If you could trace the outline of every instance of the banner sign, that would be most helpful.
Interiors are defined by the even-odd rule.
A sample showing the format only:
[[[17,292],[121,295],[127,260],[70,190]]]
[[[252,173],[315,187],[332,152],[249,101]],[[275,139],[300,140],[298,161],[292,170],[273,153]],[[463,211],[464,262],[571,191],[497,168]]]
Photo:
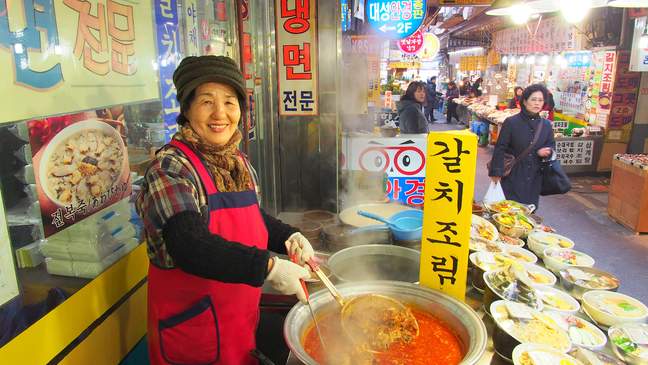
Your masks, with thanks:
[[[418,30],[422,23],[426,13],[426,1],[422,0],[366,0],[366,14],[368,18],[369,25],[382,37],[390,39],[402,39],[411,35]]]
[[[177,3],[176,0],[154,0],[155,11],[157,48],[158,52],[157,59],[159,70],[160,80],[159,84],[162,104],[162,112],[165,129],[165,142],[169,142],[171,138],[177,131],[177,125],[176,120],[180,110],[180,106],[176,98],[177,92],[173,83],[172,75],[180,61],[180,51],[178,25]]]
[[[359,171],[380,172],[386,173],[388,179],[387,184],[387,195],[389,199],[413,206],[422,206],[424,201],[425,175],[425,167],[426,161],[425,156],[427,136],[423,135],[419,137],[409,138],[362,137],[345,138],[344,142],[346,159],[346,169]]]
[[[185,0],[183,3],[183,14],[185,27],[186,43],[186,52],[187,56],[196,56],[200,55],[200,50],[198,28],[199,27],[198,20],[198,8],[196,0]]]
[[[406,38],[398,40],[398,45],[401,51],[408,54],[416,54],[422,49],[424,41],[423,34],[418,30]]]
[[[16,1],[0,0],[0,67],[3,71],[3,76],[0,80],[0,92],[3,96],[0,111],[0,123],[10,122],[48,115],[59,114],[105,106],[149,100],[158,98],[157,76],[154,64],[155,57],[155,43],[153,31],[153,14],[150,3],[121,0],[109,0],[105,2],[72,0],[32,0]]]
[[[276,18],[276,41],[278,76],[279,114],[283,116],[311,116],[318,115],[318,95],[317,22],[316,14],[317,0],[275,0]]]
[[[556,149],[557,159],[560,160],[561,164],[566,166],[591,165],[593,161],[594,149],[594,140],[556,140]]]
[[[648,71],[648,44],[644,44],[641,40],[644,36],[644,30],[646,27],[648,21],[648,17],[644,16],[635,20],[635,24],[631,52],[630,71],[640,72],[644,72]]]
[[[80,221],[98,211],[130,195],[131,188],[127,149],[125,143],[125,128],[123,119],[110,120],[97,118],[89,112],[37,120],[28,121],[30,141],[33,156],[32,160],[37,193],[40,206],[45,237],[52,235]]]
[[[463,301],[465,296],[468,266],[469,244],[477,155],[477,137],[468,130],[463,131],[431,132],[428,137],[423,231],[421,247],[420,284],[443,292]]]
[[[618,142],[629,143],[631,130],[637,104],[637,99],[639,92],[639,88],[641,81],[641,73],[633,72],[629,71],[630,55],[630,51],[618,51],[617,58],[616,73],[614,83],[614,90],[612,98],[612,104],[608,126],[608,132],[615,130],[622,130],[621,138],[613,138],[608,134],[605,141]]]
[[[575,51],[586,49],[587,39],[575,26],[567,23],[561,17],[543,18],[536,28],[537,22],[533,21],[532,29],[537,29],[536,35],[532,35],[528,29],[528,25],[523,25],[495,32],[493,39],[493,45],[495,50],[502,54],[520,54],[557,52],[570,51]]]

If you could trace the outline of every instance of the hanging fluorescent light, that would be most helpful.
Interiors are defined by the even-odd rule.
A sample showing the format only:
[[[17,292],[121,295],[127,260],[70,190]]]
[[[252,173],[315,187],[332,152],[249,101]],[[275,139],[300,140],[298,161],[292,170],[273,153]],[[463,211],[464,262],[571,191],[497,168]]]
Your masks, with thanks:
[[[506,16],[511,14],[511,7],[519,3],[519,0],[495,0],[491,6],[489,10],[485,11],[487,15],[496,16]]]
[[[518,60],[517,61],[518,64],[523,64],[525,60],[525,57],[523,56],[519,56]]]
[[[543,55],[540,60],[541,64],[546,65],[549,63],[549,56],[547,55]]]
[[[608,1],[607,5],[612,7],[631,8],[648,8],[648,1],[644,0],[608,0]]]
[[[531,65],[535,63],[535,56],[531,55],[529,56],[527,56],[526,61],[527,64]]]
[[[512,20],[515,24],[520,25],[525,24],[530,18],[533,13],[533,11],[528,5],[523,3],[519,3],[511,7],[510,14]]]
[[[504,64],[507,64],[508,62],[508,56],[504,56],[501,61],[503,65]]]
[[[569,23],[578,23],[582,21],[587,15],[592,6],[592,0],[570,0],[568,1],[562,1],[560,6],[562,15],[565,20]]]
[[[479,51],[483,51],[483,47],[471,47],[473,48],[461,49],[463,50],[451,51],[447,53],[449,54],[458,54],[474,52]]]

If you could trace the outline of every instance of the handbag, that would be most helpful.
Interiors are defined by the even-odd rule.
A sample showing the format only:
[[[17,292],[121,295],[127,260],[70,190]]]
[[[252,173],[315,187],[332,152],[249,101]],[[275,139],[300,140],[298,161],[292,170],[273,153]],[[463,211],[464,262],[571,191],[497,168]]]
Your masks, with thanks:
[[[570,180],[562,168],[560,161],[556,159],[544,163],[542,170],[542,180],[541,195],[544,196],[549,195],[564,194],[571,190],[571,185]]]
[[[532,140],[530,144],[519,156],[515,157],[514,155],[507,153],[503,153],[503,160],[504,171],[502,177],[509,176],[516,163],[529,153],[538,140],[538,139],[543,128],[544,123],[541,121],[540,125],[536,131]],[[492,158],[487,164],[487,168],[490,172],[492,162]]]

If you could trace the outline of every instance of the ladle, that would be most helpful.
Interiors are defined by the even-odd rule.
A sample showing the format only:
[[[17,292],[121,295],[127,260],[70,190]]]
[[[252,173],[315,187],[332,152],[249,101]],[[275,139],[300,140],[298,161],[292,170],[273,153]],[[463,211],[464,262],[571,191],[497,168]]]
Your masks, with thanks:
[[[375,214],[362,210],[358,210],[356,214],[382,222],[388,225],[392,229],[403,231],[408,231],[413,230],[420,229],[421,225],[420,220],[414,218],[408,217],[404,217],[393,220],[393,221]]]
[[[355,317],[357,317],[359,312],[365,312],[363,317],[380,317],[383,315],[375,315],[367,314],[372,310],[378,310],[382,313],[387,313],[389,310],[401,313],[400,320],[409,324],[410,332],[404,331],[406,337],[413,338],[419,335],[419,329],[417,321],[410,311],[398,300],[378,294],[367,294],[354,297],[349,300],[345,300],[329,279],[321,270],[315,261],[312,259],[306,262],[306,263],[316,275],[335,299],[341,307],[341,322],[343,330],[352,341],[362,343],[369,351],[376,352],[381,352],[385,344],[373,344],[368,339],[375,335],[375,331],[371,331],[356,323]],[[404,340],[404,338],[392,338],[389,342]],[[400,326],[408,327],[403,323],[399,323]],[[321,334],[319,333],[321,341]]]

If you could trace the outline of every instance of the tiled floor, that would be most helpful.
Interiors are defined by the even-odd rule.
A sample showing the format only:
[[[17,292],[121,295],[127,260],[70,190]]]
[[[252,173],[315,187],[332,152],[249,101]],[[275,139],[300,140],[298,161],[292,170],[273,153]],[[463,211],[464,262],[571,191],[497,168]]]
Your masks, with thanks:
[[[557,232],[574,240],[576,244],[575,248],[592,256],[596,261],[595,267],[611,272],[621,280],[619,291],[634,297],[648,304],[648,235],[637,235],[610,219],[607,214],[607,192],[597,192],[595,181],[595,190],[587,185],[587,178],[579,177],[578,182],[585,181],[583,187],[559,196],[541,197],[538,214],[544,217],[545,223],[555,228]],[[493,147],[479,148],[476,176],[475,199],[480,201],[487,189],[489,182],[485,166],[492,153]],[[440,124],[432,124],[430,130],[434,131],[463,128],[463,126]]]

